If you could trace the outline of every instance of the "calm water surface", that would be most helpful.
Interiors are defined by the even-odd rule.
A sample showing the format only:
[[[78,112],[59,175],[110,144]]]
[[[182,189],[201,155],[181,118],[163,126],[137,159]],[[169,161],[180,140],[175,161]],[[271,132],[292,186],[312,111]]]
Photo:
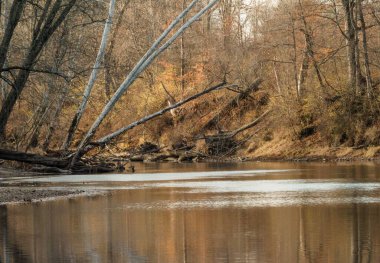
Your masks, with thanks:
[[[41,185],[40,187],[61,188],[96,189],[110,191],[108,196],[86,197],[23,205],[12,205],[0,207],[0,262],[192,262],[380,262],[380,165],[375,163],[353,164],[299,164],[277,163],[243,163],[237,164],[150,164],[137,166],[138,174],[64,176],[29,178],[6,178],[3,182],[23,181]]]

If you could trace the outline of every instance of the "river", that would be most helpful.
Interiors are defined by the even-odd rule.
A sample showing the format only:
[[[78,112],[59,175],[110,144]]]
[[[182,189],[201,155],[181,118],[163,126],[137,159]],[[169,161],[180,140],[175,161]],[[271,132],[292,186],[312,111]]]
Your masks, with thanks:
[[[369,163],[301,163],[147,164],[136,165],[137,174],[74,175],[6,178],[10,182],[24,182],[47,188],[86,189],[106,191],[110,194],[102,196],[81,197],[36,203],[4,206],[0,207],[0,262],[33,262],[37,263],[52,262],[256,262],[380,262],[380,164]]]

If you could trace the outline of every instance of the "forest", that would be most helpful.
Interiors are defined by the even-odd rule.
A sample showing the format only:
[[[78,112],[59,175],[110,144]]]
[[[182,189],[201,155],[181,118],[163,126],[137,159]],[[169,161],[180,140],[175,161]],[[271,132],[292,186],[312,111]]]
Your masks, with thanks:
[[[23,162],[80,171],[91,165],[107,171],[101,156],[114,160],[177,161],[194,161],[204,158],[271,159],[305,158],[375,158],[380,156],[380,106],[379,102],[380,68],[380,3],[376,1],[348,0],[192,0],[171,1],[165,0],[147,1],[125,0],[2,0],[0,7],[0,159]]]

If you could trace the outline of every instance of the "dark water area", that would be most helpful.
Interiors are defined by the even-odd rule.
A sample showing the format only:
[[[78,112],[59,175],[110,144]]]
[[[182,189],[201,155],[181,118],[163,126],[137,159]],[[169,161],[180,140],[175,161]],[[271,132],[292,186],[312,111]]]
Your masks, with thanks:
[[[242,163],[238,164],[151,164],[135,167],[139,174],[60,176],[6,179],[10,182],[15,181],[33,182],[51,188],[97,189],[110,191],[110,195],[93,197],[80,197],[72,199],[0,207],[0,262],[191,262],[374,262],[380,262],[380,165],[375,163],[347,164]]]

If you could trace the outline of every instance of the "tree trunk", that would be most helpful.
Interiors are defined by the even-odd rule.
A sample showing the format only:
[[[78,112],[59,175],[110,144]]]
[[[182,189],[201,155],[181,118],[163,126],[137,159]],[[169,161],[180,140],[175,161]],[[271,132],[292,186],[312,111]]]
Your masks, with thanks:
[[[18,161],[26,163],[43,165],[51,167],[63,168],[62,169],[67,167],[69,163],[68,159],[64,159],[51,157],[46,157],[34,154],[28,153],[19,152],[8,150],[0,149],[0,159],[7,160]]]
[[[348,79],[350,88],[352,92],[356,92],[357,87],[356,86],[357,69],[356,50],[356,22],[354,16],[353,8],[354,8],[352,0],[342,0],[342,4],[344,8],[345,16],[345,34],[347,49],[348,75]]]
[[[180,43],[180,64],[181,62],[180,69],[181,88],[181,98],[183,98],[185,91],[185,40],[184,38],[185,34],[184,32],[181,36]],[[182,3],[182,9],[185,9],[186,5],[186,0],[183,0]],[[185,19],[183,17],[182,24],[182,26],[185,22]]]
[[[0,75],[4,75],[3,70],[7,63],[7,55],[12,37],[15,29],[20,19],[23,12],[25,6],[26,0],[14,0],[8,14],[7,0],[4,3],[4,10],[3,14],[3,23],[4,29],[3,36],[2,40],[0,44]],[[1,98],[3,105],[6,103],[7,92],[6,91],[6,85],[2,79],[1,82]],[[4,138],[4,134],[1,130],[1,120],[0,122],[0,139]]]
[[[233,13],[232,1],[230,0],[223,0],[220,6],[220,13],[222,21],[223,39],[224,49],[229,52],[231,51],[231,43],[233,24],[233,20],[232,15],[233,17]]]
[[[245,99],[254,91],[258,90],[258,89],[260,85],[263,81],[262,79],[257,79],[247,88],[240,93],[225,105],[222,109],[218,111],[218,113],[209,120],[200,130],[200,132],[204,132],[205,130],[210,128],[214,126],[219,122],[220,116],[224,115],[230,111],[238,106],[239,102]]]
[[[92,143],[90,143],[79,152],[75,154],[74,158],[79,158],[92,149],[98,146],[103,146],[105,145],[126,132],[132,129],[153,119],[163,115],[163,114],[179,107],[204,95],[216,90],[222,89],[227,87],[225,82],[219,84],[194,95],[183,100],[171,106],[165,108],[154,113],[144,117],[139,120],[132,123],[110,134],[105,136],[98,140]],[[231,86],[233,85],[228,85]]]
[[[44,142],[42,145],[42,150],[46,152],[49,148],[51,140],[52,137],[59,122],[59,117],[61,113],[69,88],[67,86],[61,94],[59,100],[58,98],[58,103],[55,110],[53,114],[50,122],[48,127],[47,134],[45,138]]]
[[[147,116],[127,126],[122,128],[115,132],[109,135],[105,136],[97,141],[96,144],[105,144],[117,137],[123,134],[127,131],[132,129],[141,124],[145,123],[150,120],[160,116],[167,112],[168,112],[185,104],[198,98],[215,90],[225,88],[226,83],[224,82],[209,88],[186,99],[176,103],[161,110],[157,112]]]
[[[293,49],[293,66],[294,76],[295,86],[296,90],[297,100],[300,100],[301,98],[298,89],[298,85],[297,85],[299,81],[298,82],[297,65],[297,46],[295,28],[295,22],[293,18],[291,18],[292,27],[292,31]]]
[[[298,86],[302,89],[298,92],[302,97],[303,85],[304,81],[303,77],[307,77],[307,70],[309,67],[309,62],[311,61],[317,75],[317,77],[321,87],[323,88],[325,87],[320,69],[314,55],[314,43],[312,33],[307,22],[306,17],[304,13],[302,2],[299,0],[299,4],[301,11],[301,18],[304,26],[303,30],[300,30],[304,33],[305,43],[305,54],[304,61],[302,65],[300,74],[299,83],[301,83],[302,84]],[[302,69],[305,68],[306,69],[304,73],[303,74]],[[304,67],[304,63],[308,66]]]
[[[66,158],[66,159],[61,158],[41,156],[36,154],[27,153],[8,150],[0,149],[0,159],[4,160],[8,160],[15,161],[37,165],[41,165],[49,167],[60,168],[58,169],[53,169],[54,173],[60,172],[68,172],[68,170],[62,171],[60,169],[67,169],[70,163],[70,159]],[[71,171],[77,173],[106,173],[115,171],[115,169],[111,163],[106,164],[102,163],[87,161],[87,164],[82,162],[78,163],[73,167],[71,167]]]
[[[168,106],[171,106],[177,103],[176,99],[174,98],[166,88],[164,84],[161,81],[161,85],[167,95],[167,98]],[[175,122],[177,115],[177,113],[175,109],[172,109],[170,112],[172,116],[174,122]]]
[[[116,61],[112,60],[112,56],[116,41],[116,37],[117,37],[122,24],[123,17],[128,5],[129,5],[130,0],[128,0],[124,2],[124,3],[118,16],[118,18],[113,30],[113,32],[110,38],[110,43],[108,51],[105,53],[104,58],[104,66],[105,70],[104,74],[105,80],[105,93],[107,100],[111,100],[111,92],[114,92],[115,88],[114,77],[113,79],[111,68],[112,64]]]
[[[84,92],[82,101],[77,111],[74,116],[68,131],[67,137],[64,145],[63,149],[66,150],[70,147],[75,132],[77,128],[82,116],[84,112],[92,90],[94,86],[101,63],[103,59],[107,43],[108,36],[111,28],[113,15],[114,15],[115,3],[116,0],[111,0],[109,4],[109,10],[108,17],[105,23],[104,29],[99,49],[94,66],[87,85]]]
[[[46,92],[44,93],[42,101],[34,116],[33,120],[32,131],[29,142],[27,146],[25,151],[27,152],[30,148],[34,148],[38,146],[38,140],[40,133],[42,127],[46,120],[46,116],[50,107],[51,103],[51,95],[53,88],[51,83],[50,82]]]
[[[5,131],[8,120],[15,104],[24,89],[30,73],[30,71],[33,67],[36,59],[47,42],[52,35],[64,20],[77,0],[70,0],[67,4],[62,4],[61,0],[57,0],[46,17],[41,17],[38,23],[42,26],[42,20],[44,20],[44,26],[39,30],[34,32],[34,36],[30,46],[29,51],[22,68],[17,75],[13,88],[8,94],[2,106],[0,113],[0,138],[5,139]],[[59,11],[61,7],[64,7],[60,14]]]
[[[297,89],[297,93],[300,99],[303,97],[304,93],[305,87],[304,87],[306,79],[308,74],[309,64],[309,57],[307,48],[307,44],[306,42],[305,49],[306,49],[304,52],[301,66],[298,78]]]
[[[12,110],[17,100],[23,89],[24,88],[29,75],[29,71],[23,70],[21,70],[17,77],[15,84],[14,82],[14,87],[9,92],[2,106],[0,113],[0,138],[6,139],[5,138],[5,129]]]
[[[282,95],[282,91],[281,89],[279,77],[277,71],[276,64],[277,63],[273,62],[273,66],[274,74],[276,82],[276,85],[279,95]]]
[[[265,112],[253,121],[252,122],[245,125],[228,134],[229,137],[233,137],[242,132],[255,126],[261,122],[272,110],[268,110]]]
[[[0,20],[1,28],[3,29],[1,33],[1,34],[3,37],[6,33],[7,19],[9,16],[9,6],[8,8],[9,3],[8,0],[2,0],[4,1],[0,1],[0,16],[3,18]],[[4,80],[0,79],[0,103],[2,104],[6,96],[8,84]],[[7,59],[5,59],[5,61],[3,65],[3,67],[7,67]],[[7,75],[5,73],[1,74],[1,70],[0,72],[0,75],[4,75],[3,76],[3,77],[7,77]]]
[[[358,9],[356,6],[355,11],[354,17],[355,25],[355,53],[356,79],[356,93],[359,94],[363,94],[365,93],[363,88],[362,81],[363,77],[361,71],[361,66],[360,61],[361,51],[359,45],[359,31],[357,23],[359,15]],[[354,1],[354,2],[353,6],[355,3],[355,0],[351,0]]]
[[[8,20],[6,24],[5,31],[2,40],[0,44],[0,72],[1,74],[3,67],[4,69],[4,64],[6,60],[7,54],[12,37],[15,29],[21,17],[26,1],[27,0],[14,0],[12,4],[11,8],[9,12],[9,16]]]
[[[364,58],[366,85],[366,91],[368,98],[371,98],[373,93],[372,80],[370,66],[368,51],[367,38],[366,29],[366,25],[363,13],[362,6],[362,0],[356,0],[356,4],[358,9],[358,13],[360,22],[360,26],[362,34],[362,42]]]
[[[182,19],[194,6],[199,0],[194,0],[167,28],[135,66],[107,104],[103,109],[101,113],[95,121],[81,142],[77,150],[76,155],[78,156],[84,147],[88,144],[107,115],[112,110],[116,103],[132,84],[143,70],[145,70],[154,60],[158,56],[170,46],[187,28],[201,17],[205,13],[215,5],[219,0],[212,0],[207,6],[202,9],[195,15],[191,18],[166,41],[162,46],[158,48],[160,44],[169,34],[174,28]],[[76,157],[73,157],[73,164],[75,163]]]

